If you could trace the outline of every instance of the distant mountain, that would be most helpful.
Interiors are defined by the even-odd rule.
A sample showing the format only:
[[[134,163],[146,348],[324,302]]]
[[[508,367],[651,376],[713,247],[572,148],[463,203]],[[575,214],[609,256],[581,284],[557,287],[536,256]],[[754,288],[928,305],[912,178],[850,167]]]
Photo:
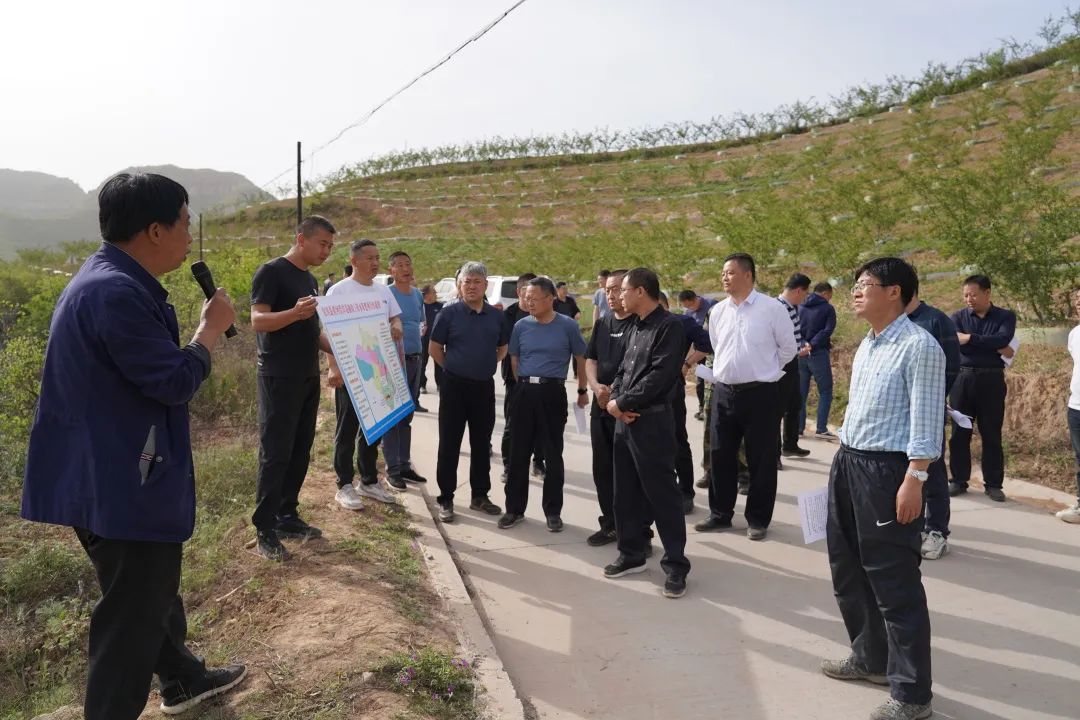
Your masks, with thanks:
[[[67,241],[99,239],[96,196],[105,179],[90,193],[85,192],[73,181],[44,173],[0,169],[0,257],[11,257],[17,249],[53,247]],[[125,168],[122,172],[151,172],[166,175],[185,186],[190,196],[190,206],[193,212],[224,212],[273,198],[240,174],[206,169],[192,169],[164,165]]]

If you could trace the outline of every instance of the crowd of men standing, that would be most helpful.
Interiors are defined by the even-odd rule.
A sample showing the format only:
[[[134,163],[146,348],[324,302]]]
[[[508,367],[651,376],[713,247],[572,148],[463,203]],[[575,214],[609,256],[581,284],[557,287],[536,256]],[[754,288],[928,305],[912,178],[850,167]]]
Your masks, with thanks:
[[[548,278],[527,272],[517,280],[517,302],[502,310],[486,302],[487,268],[480,262],[465,263],[457,274],[458,301],[439,308],[430,288],[416,289],[412,259],[401,250],[388,255],[392,285],[373,282],[383,263],[377,243],[363,239],[351,243],[347,277],[324,286],[328,297],[359,298],[380,306],[400,353],[410,392],[417,405],[430,356],[440,397],[437,475],[439,518],[453,523],[460,445],[469,430],[469,507],[510,530],[526,519],[531,473],[542,478],[541,506],[548,531],[563,531],[563,435],[569,412],[567,372],[574,364],[577,407],[589,407],[599,529],[587,538],[589,546],[617,545],[617,557],[602,570],[609,579],[643,571],[652,550],[653,525],[663,546],[664,596],[678,599],[687,591],[686,515],[694,511],[693,465],[686,430],[686,378],[692,372],[704,382],[698,395],[707,441],[708,516],[694,528],[709,533],[731,529],[738,493],[745,492],[746,536],[765,540],[772,518],[782,457],[800,457],[810,380],[819,388],[816,435],[841,443],[830,470],[827,541],[834,592],[852,647],[848,657],[821,663],[826,676],[890,685],[890,699],[872,713],[871,720],[918,720],[931,716],[930,623],[919,563],[947,552],[949,498],[968,491],[971,429],[958,421],[949,440],[951,483],[943,460],[946,408],[972,418],[982,437],[984,493],[1004,502],[1001,433],[1006,392],[1004,370],[1015,350],[1015,315],[992,304],[990,279],[976,274],[963,281],[964,308],[949,316],[919,300],[916,270],[899,258],[876,258],[853,273],[853,313],[869,327],[855,354],[844,420],[836,436],[830,431],[832,288],[796,272],[776,298],[757,291],[755,259],[741,252],[727,256],[721,269],[725,298],[716,303],[687,290],[678,297],[686,313],[670,314],[655,271],[642,267],[600,273],[589,342],[581,335],[576,302]],[[186,619],[179,591],[183,543],[194,529],[195,493],[187,404],[211,371],[211,353],[236,316],[223,289],[208,298],[192,341],[181,347],[176,315],[158,278],[180,266],[191,244],[187,191],[163,176],[120,174],[98,193],[103,244],[61,294],[54,312],[26,465],[22,511],[25,519],[70,526],[95,567],[103,594],[92,615],[85,712],[88,720],[135,718],[143,711],[152,674],[160,678],[163,711],[173,715],[236,686],[247,675],[244,665],[209,668],[185,646]],[[399,491],[426,480],[411,464],[411,414],[376,442],[367,441],[316,313],[319,285],[310,270],[327,261],[337,230],[326,217],[305,218],[288,253],[260,266],[252,279],[251,318],[258,345],[259,463],[252,519],[260,556],[280,562],[289,556],[281,540],[322,535],[300,516],[298,498],[309,467],[321,386],[319,352],[326,353],[335,401],[334,465],[337,503],[355,511],[366,501],[396,502],[379,480],[378,447],[382,444],[388,484]],[[505,511],[490,500],[497,371],[506,388],[502,444]],[[1068,423],[1080,469],[1080,331],[1068,338],[1074,364]],[[71,409],[101,419],[73,432]],[[1080,523],[1080,502],[1057,517]]]

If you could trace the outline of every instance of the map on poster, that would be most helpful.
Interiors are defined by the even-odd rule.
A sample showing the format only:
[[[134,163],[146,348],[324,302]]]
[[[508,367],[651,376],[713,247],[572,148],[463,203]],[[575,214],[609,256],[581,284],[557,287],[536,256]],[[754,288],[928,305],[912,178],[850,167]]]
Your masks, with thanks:
[[[392,338],[383,303],[376,301],[366,301],[348,297],[337,299],[324,297],[319,299],[317,310],[344,378],[344,385],[350,397],[368,444],[373,443],[403,418],[414,412],[414,404],[408,386],[397,344]]]

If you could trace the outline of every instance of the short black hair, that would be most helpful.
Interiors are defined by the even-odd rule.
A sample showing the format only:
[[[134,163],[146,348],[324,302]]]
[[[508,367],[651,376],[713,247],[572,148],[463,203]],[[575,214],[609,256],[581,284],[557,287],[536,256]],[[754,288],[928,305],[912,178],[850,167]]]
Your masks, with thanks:
[[[343,271],[345,277],[348,277],[352,275],[353,269],[351,265],[345,265]]]
[[[800,289],[809,290],[811,281],[809,277],[802,273],[796,272],[790,276],[785,285],[785,290],[791,290]]]
[[[307,237],[314,233],[318,229],[322,229],[332,235],[336,235],[337,231],[333,224],[325,217],[318,215],[311,215],[303,219],[303,220],[298,226],[297,232]]]
[[[367,239],[358,239],[351,244],[350,249],[350,253],[353,257],[357,255],[366,247],[377,247],[377,244],[373,240]]]
[[[605,278],[611,275],[611,271],[606,269],[603,269],[598,272],[598,277],[603,277]]]
[[[660,290],[658,277],[654,271],[644,267],[637,267],[628,272],[624,281],[632,288],[642,288],[651,299],[658,301],[660,296]]]
[[[662,291],[660,291],[658,299],[661,304],[666,308],[670,307],[669,306],[669,302],[667,294]]]
[[[532,287],[537,287],[543,290],[547,294],[555,297],[556,291],[555,287],[550,278],[544,277],[534,277],[528,281],[528,285]]]
[[[567,287],[567,283],[564,281],[559,281],[556,285],[556,289],[560,288]]]
[[[528,284],[529,282],[538,276],[534,273],[528,272],[518,276],[516,283],[516,287],[520,288]]]
[[[405,257],[411,261],[411,256],[409,256],[407,252],[399,250],[391,253],[388,259],[388,264],[392,266],[395,260],[400,257]]]
[[[328,277],[333,278],[335,275],[336,274],[332,271],[328,273]]]
[[[426,296],[430,292],[435,290],[434,286],[430,284],[425,284],[421,289],[422,295]]]
[[[752,274],[752,279],[756,280],[756,266],[753,258],[749,253],[731,253],[723,259],[722,265],[730,261],[735,261],[744,271],[748,271]]]
[[[823,281],[815,284],[813,290],[816,293],[830,292],[834,290],[831,284]]]
[[[962,285],[976,284],[983,290],[990,290],[992,285],[989,277],[982,274],[975,274],[970,276],[969,276],[964,280]]]
[[[918,288],[918,277],[914,268],[908,263],[902,259],[893,257],[884,257],[871,260],[861,266],[854,274],[855,283],[865,273],[880,281],[883,286],[899,286],[902,302],[905,307],[910,302]]]
[[[684,289],[679,293],[678,298],[679,302],[692,301],[697,297],[697,293],[691,289]]]
[[[182,207],[189,203],[189,195],[182,185],[162,175],[149,173],[120,173],[109,179],[102,187],[98,195],[100,232],[104,241],[112,244],[128,242],[151,225],[155,223],[170,227],[179,220]]]

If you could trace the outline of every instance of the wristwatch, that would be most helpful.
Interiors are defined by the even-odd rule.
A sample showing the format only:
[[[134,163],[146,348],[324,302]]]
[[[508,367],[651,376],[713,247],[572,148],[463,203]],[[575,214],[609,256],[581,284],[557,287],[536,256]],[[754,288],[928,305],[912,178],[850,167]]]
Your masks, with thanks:
[[[923,483],[924,483],[928,480],[929,474],[927,471],[923,471],[909,468],[906,472],[906,474],[911,476]]]
[[[576,393],[580,396],[588,394],[588,390],[584,388],[578,388]]]

